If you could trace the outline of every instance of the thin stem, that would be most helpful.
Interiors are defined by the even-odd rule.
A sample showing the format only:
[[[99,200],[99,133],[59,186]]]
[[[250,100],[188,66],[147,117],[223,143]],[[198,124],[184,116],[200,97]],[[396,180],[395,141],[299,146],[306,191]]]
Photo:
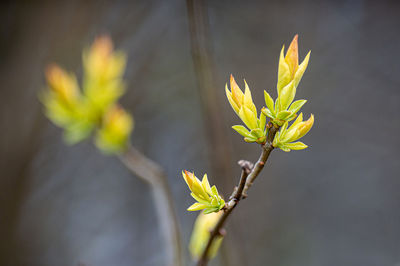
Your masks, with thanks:
[[[210,237],[204,250],[197,264],[198,266],[202,266],[207,265],[208,259],[208,253],[211,247],[213,242],[217,236],[223,235],[223,232],[221,231],[226,220],[241,198],[242,192],[246,183],[246,180],[251,170],[251,169],[247,167],[243,163],[241,177],[239,182],[239,186],[235,188],[234,192],[230,199],[227,203],[224,208],[224,212],[214,228],[210,233]],[[246,161],[240,161],[241,163]]]
[[[242,170],[242,174],[241,178],[239,182],[239,186],[234,191],[230,199],[234,199],[237,201],[239,201],[242,197],[244,189],[246,184],[247,178],[254,166],[251,162],[243,160],[241,160],[237,163],[241,166]],[[244,174],[246,174],[246,178],[244,178]]]
[[[154,202],[157,212],[158,221],[165,240],[165,247],[167,248],[168,266],[183,266],[182,257],[182,248],[178,220],[176,216],[175,211],[172,194],[168,185],[166,176],[160,166],[146,157],[132,146],[126,151],[126,152],[119,157],[126,167],[134,174],[150,185],[152,189]]]
[[[210,248],[217,237],[220,236],[223,231],[223,227],[227,219],[240,200],[246,197],[247,190],[249,189],[263,168],[265,164],[268,159],[271,152],[274,148],[272,144],[275,135],[279,129],[275,127],[270,125],[267,141],[262,147],[262,152],[259,159],[254,167],[250,167],[251,163],[244,161],[238,161],[242,168],[242,172],[238,187],[234,191],[230,200],[225,206],[223,215],[222,215],[213,229],[210,233],[210,236],[201,256],[197,263],[197,266],[206,266],[208,263],[208,253]]]
[[[254,181],[257,177],[263,168],[270,154],[274,148],[272,144],[275,136],[277,132],[280,129],[273,126],[271,126],[267,137],[267,141],[264,145],[260,157],[251,173],[250,173],[243,191],[243,197],[246,198],[248,189],[252,186]]]

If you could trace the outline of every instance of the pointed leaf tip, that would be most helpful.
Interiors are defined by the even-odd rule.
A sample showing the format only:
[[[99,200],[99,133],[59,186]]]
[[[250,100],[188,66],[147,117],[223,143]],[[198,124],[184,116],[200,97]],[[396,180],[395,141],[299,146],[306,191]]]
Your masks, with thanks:
[[[285,60],[288,64],[290,69],[291,75],[293,77],[297,69],[298,65],[298,35],[295,35],[295,36],[292,41],[288,48],[285,58]]]

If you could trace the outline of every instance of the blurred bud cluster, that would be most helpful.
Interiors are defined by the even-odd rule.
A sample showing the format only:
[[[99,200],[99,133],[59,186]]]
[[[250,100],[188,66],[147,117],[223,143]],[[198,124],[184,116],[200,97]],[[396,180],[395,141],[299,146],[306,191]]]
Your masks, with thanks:
[[[133,119],[117,102],[124,92],[124,85],[122,77],[125,69],[126,61],[126,56],[121,52],[113,50],[113,45],[111,39],[107,36],[103,36],[96,39],[90,48],[85,50],[83,54],[83,61],[84,71],[83,76],[82,89],[80,89],[77,79],[75,75],[67,72],[55,64],[49,65],[46,70],[46,77],[48,85],[46,89],[40,96],[45,108],[46,114],[51,121],[64,129],[64,136],[67,143],[73,144],[89,137],[95,130],[95,142],[97,147],[105,153],[117,153],[122,151],[127,147],[130,134],[133,128]]]

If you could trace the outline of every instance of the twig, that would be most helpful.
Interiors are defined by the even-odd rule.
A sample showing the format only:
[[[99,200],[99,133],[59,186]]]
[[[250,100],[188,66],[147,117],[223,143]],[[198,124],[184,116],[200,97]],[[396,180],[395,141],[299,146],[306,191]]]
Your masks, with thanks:
[[[254,167],[250,168],[251,163],[247,161],[239,161],[239,164],[242,168],[242,172],[238,187],[234,191],[234,192],[229,201],[224,208],[224,212],[213,229],[210,233],[210,237],[202,254],[200,258],[197,263],[197,266],[206,266],[208,263],[208,254],[209,250],[217,236],[220,236],[223,231],[223,227],[227,219],[233,210],[241,199],[245,198],[247,191],[251,186],[256,178],[259,174],[263,168],[271,152],[274,148],[272,144],[274,138],[279,128],[272,126],[269,130],[267,141],[262,147],[262,152],[259,159]]]
[[[245,186],[243,192],[243,197],[246,198],[248,189],[251,187],[254,181],[257,177],[263,168],[271,152],[274,148],[272,144],[272,143],[274,139],[275,135],[279,129],[274,126],[272,126],[269,130],[266,143],[263,147],[260,157],[251,173],[248,178]]]
[[[236,201],[239,201],[242,197],[244,188],[245,188],[247,178],[243,178],[243,171],[245,171],[247,177],[250,173],[254,166],[251,162],[245,160],[241,160],[237,163],[241,166],[242,170],[242,175],[238,187],[236,187],[230,199],[236,199]]]
[[[208,253],[211,247],[214,240],[217,236],[223,235],[222,230],[224,224],[226,220],[230,214],[242,197],[242,192],[245,186],[247,178],[252,169],[247,167],[252,164],[246,161],[240,160],[239,164],[242,168],[242,172],[238,187],[236,187],[232,196],[230,200],[226,204],[224,208],[224,212],[214,228],[210,233],[210,237],[200,258],[197,264],[198,266],[202,266],[207,265],[208,259]]]
[[[167,182],[166,176],[160,166],[146,157],[132,146],[126,151],[126,152],[119,157],[124,164],[132,173],[140,178],[151,186],[153,194],[154,203],[156,207],[159,224],[160,227],[165,239],[165,247],[167,248],[168,266],[183,266],[182,257],[182,248],[178,220],[176,216],[171,192]]]

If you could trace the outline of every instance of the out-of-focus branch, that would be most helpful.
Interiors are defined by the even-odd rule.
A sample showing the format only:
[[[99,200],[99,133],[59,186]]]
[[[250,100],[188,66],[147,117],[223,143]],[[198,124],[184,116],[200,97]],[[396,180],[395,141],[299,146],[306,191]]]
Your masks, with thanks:
[[[212,45],[209,29],[209,21],[206,3],[204,0],[186,0],[189,27],[191,51],[196,79],[200,96],[204,117],[204,122],[207,124],[206,131],[208,143],[208,154],[213,176],[221,178],[217,182],[218,186],[224,188],[233,186],[233,184],[230,178],[233,174],[231,167],[231,145],[228,140],[224,121],[221,115],[222,110],[216,89],[218,87],[215,75],[215,66],[211,47]],[[245,255],[241,250],[237,250],[236,255],[232,254],[228,254],[233,245],[237,246],[235,241],[227,242],[221,248],[221,260],[222,265],[241,265],[245,263]]]
[[[152,189],[155,207],[156,207],[159,224],[160,227],[165,239],[165,246],[167,249],[168,263],[165,265],[172,266],[183,266],[182,257],[182,249],[180,233],[178,220],[176,216],[172,195],[168,185],[166,175],[160,166],[145,156],[133,147],[131,146],[126,152],[119,157],[126,167],[134,174],[150,185]]]
[[[224,208],[224,212],[215,226],[210,233],[210,237],[202,254],[200,258],[197,263],[197,266],[206,266],[208,263],[208,254],[209,250],[217,236],[223,234],[223,227],[227,219],[230,215],[233,210],[241,199],[246,197],[246,194],[245,194],[261,171],[264,167],[265,164],[268,159],[271,152],[274,148],[272,144],[275,135],[279,128],[272,126],[271,127],[268,134],[267,141],[262,147],[262,152],[259,159],[256,164],[252,167],[251,163],[247,161],[239,161],[239,164],[242,168],[242,172],[238,187],[236,187],[232,195],[230,200],[226,204]]]
[[[215,176],[231,176],[231,163],[229,150],[231,145],[228,142],[225,132],[226,131],[221,114],[222,110],[218,96],[216,92],[217,84],[215,76],[215,69],[214,62],[211,50],[207,9],[203,0],[187,0],[187,7],[189,27],[192,58],[199,91],[207,125],[207,129],[208,139],[212,152],[209,152],[210,156],[210,162]],[[233,184],[224,184],[228,186]]]

